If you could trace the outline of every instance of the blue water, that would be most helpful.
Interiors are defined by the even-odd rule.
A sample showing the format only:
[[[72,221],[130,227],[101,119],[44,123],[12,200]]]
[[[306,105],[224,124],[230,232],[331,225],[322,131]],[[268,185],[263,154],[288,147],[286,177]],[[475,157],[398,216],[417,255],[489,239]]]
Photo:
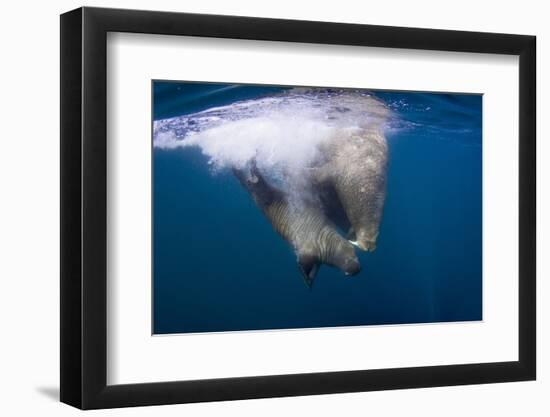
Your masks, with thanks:
[[[363,269],[359,275],[349,278],[336,269],[323,265],[310,291],[300,276],[293,251],[276,233],[251,198],[229,171],[213,172],[207,156],[197,147],[168,149],[155,147],[153,171],[154,237],[153,246],[154,334],[295,328],[482,320],[482,97],[478,95],[372,91],[373,95],[384,101],[392,111],[394,128],[388,130],[389,161],[386,203],[376,252],[357,252]],[[154,86],[154,120],[192,114],[215,107],[276,94],[288,89],[279,87],[167,82],[155,81]]]

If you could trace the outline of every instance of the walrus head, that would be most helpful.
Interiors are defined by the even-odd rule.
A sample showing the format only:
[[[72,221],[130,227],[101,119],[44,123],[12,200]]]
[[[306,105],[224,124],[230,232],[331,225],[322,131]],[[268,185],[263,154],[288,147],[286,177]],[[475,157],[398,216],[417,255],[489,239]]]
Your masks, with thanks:
[[[350,237],[350,242],[355,246],[364,251],[372,251],[376,250],[377,245],[376,244],[379,233],[377,230],[371,233],[361,230]]]
[[[361,268],[353,246],[348,242],[343,239],[336,245],[336,248],[328,259],[324,259],[322,260],[317,256],[309,254],[303,254],[298,257],[298,265],[305,283],[311,289],[315,278],[322,262],[335,267],[344,272],[345,276],[352,276],[358,274]]]
[[[355,275],[359,273],[361,269],[360,264],[354,249],[352,245],[346,240],[342,239],[337,248],[333,253],[331,257],[327,261],[327,263],[336,267],[345,273],[346,276],[351,276]]]

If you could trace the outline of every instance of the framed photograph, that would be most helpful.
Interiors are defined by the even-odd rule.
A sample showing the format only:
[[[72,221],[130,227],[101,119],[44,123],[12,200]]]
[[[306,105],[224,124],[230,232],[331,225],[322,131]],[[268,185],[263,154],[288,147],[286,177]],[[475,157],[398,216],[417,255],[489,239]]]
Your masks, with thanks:
[[[61,15],[61,401],[85,409],[534,380],[536,375],[535,190],[535,37],[529,36],[241,17],[91,8],[81,8]]]

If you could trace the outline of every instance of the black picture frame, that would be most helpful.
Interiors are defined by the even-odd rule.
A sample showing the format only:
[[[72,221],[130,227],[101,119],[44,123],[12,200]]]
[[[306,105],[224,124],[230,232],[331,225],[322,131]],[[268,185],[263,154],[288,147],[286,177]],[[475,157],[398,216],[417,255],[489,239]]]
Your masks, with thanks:
[[[534,380],[536,376],[536,113],[536,38],[531,36],[286,20],[95,8],[84,7],[61,15],[61,367],[61,401],[82,409],[89,409],[305,395]],[[519,361],[334,372],[115,385],[107,385],[107,313],[106,256],[107,234],[106,51],[107,32],[122,32],[345,45],[517,55],[519,59],[519,307]]]

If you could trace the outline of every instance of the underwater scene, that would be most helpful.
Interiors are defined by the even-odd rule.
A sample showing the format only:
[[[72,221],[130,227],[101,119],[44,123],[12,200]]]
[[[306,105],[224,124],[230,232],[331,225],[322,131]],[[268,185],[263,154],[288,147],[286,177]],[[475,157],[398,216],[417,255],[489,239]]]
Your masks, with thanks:
[[[473,94],[210,83],[153,80],[152,84],[153,208],[153,334],[167,334],[469,321],[482,321],[482,95]]]

